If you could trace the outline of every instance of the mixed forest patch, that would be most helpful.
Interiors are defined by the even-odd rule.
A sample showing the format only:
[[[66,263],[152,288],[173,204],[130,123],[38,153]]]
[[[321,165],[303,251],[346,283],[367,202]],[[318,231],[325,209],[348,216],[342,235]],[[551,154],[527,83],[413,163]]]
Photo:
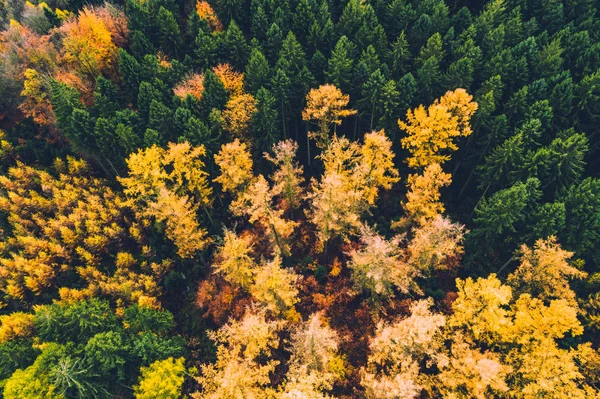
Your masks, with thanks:
[[[594,0],[113,0],[0,0],[0,399],[75,398],[213,399],[600,398],[600,102],[600,2]]]

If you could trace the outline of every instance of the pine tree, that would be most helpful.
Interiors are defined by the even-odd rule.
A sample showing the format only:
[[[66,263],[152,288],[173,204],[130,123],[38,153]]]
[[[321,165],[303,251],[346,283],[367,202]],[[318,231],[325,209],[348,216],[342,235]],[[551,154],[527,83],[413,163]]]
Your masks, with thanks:
[[[267,60],[263,54],[259,49],[256,48],[252,50],[245,72],[245,85],[248,91],[253,94],[256,95],[259,89],[262,87],[268,88],[270,83],[271,75],[271,71]]]

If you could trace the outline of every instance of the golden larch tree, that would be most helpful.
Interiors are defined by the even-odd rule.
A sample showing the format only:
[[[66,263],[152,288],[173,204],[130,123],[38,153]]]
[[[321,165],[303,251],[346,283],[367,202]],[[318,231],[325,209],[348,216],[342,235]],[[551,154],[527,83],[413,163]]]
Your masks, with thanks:
[[[155,145],[132,154],[127,160],[128,176],[119,179],[132,205],[141,217],[150,217],[166,224],[166,234],[177,246],[179,255],[183,257],[193,257],[196,251],[203,249],[210,241],[206,235],[206,230],[199,225],[197,218],[197,209],[202,207],[210,219],[209,208],[212,202],[212,189],[208,184],[208,173],[204,170],[205,164],[201,159],[206,153],[204,146],[192,147],[188,142],[178,144],[170,143],[166,150]]]
[[[306,97],[306,105],[302,112],[302,118],[306,121],[314,121],[317,123],[319,130],[311,133],[311,137],[314,138],[319,148],[324,148],[328,145],[330,128],[341,124],[343,118],[356,114],[356,110],[346,108],[349,102],[349,95],[345,95],[335,86],[331,84],[325,84],[316,89],[311,89]]]
[[[440,188],[447,186],[451,183],[451,175],[444,172],[439,164],[435,163],[427,166],[424,170],[422,174],[409,174],[407,181],[408,192],[406,193],[407,201],[402,205],[408,217],[422,225],[435,218],[444,212],[444,208],[443,204],[440,200]]]
[[[441,164],[450,159],[449,150],[454,151],[458,149],[454,139],[461,137],[465,137],[471,134],[471,129],[469,123],[472,116],[478,107],[477,103],[472,101],[472,97],[463,88],[448,92],[426,109],[423,105],[407,111],[406,121],[398,120],[400,128],[406,132],[407,136],[402,139],[402,146],[409,151],[411,156],[405,160],[411,168],[422,168],[435,163]]]

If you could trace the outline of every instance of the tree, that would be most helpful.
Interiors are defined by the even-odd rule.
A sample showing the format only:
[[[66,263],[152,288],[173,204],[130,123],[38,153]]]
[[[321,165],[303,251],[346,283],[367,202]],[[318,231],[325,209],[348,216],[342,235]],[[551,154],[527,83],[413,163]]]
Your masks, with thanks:
[[[118,253],[125,251],[139,252],[146,230],[139,222],[130,218],[131,211],[122,195],[112,190],[105,180],[90,177],[87,163],[73,158],[67,158],[66,162],[57,159],[54,170],[58,176],[20,164],[10,169],[0,180],[4,194],[0,198],[0,207],[8,216],[10,232],[7,236],[5,252],[0,259],[1,289],[4,301],[28,299],[31,303],[37,303],[51,291],[59,293],[63,300],[81,299],[100,294],[119,299],[125,304],[138,302],[158,306],[157,296],[161,294],[158,283],[170,266],[170,261],[165,258],[157,263],[151,256],[136,259],[130,254],[120,262]],[[110,268],[101,268],[99,264],[111,264]],[[28,207],[23,207],[22,203],[29,203]]]
[[[421,292],[414,279],[420,275],[418,270],[407,263],[404,250],[400,248],[402,237],[398,236],[388,241],[367,226],[361,228],[361,247],[349,253],[350,259],[348,266],[352,273],[352,278],[356,287],[361,291],[366,291],[374,297],[386,299],[394,295],[395,289],[404,294]]]
[[[323,160],[325,171],[320,181],[312,181],[311,191],[307,196],[310,202],[310,209],[306,212],[309,218],[317,227],[317,233],[321,244],[325,244],[332,236],[340,236],[347,239],[348,234],[357,232],[361,225],[360,216],[374,204],[381,188],[389,189],[393,183],[398,180],[398,172],[393,166],[392,160],[394,155],[391,149],[391,144],[384,133],[380,131],[365,135],[365,143],[361,146],[344,138],[333,137],[329,145],[319,157]]]
[[[325,73],[326,78],[334,85],[348,91],[351,87],[351,76],[353,68],[353,63],[355,47],[346,36],[341,36],[336,45],[328,62],[327,70]]]
[[[134,387],[135,399],[177,399],[181,397],[181,389],[183,384],[185,371],[184,362],[184,358],[173,359],[173,358],[153,362],[149,367],[142,367],[139,384]]]
[[[268,90],[263,87],[261,87],[256,94],[256,111],[253,116],[251,124],[253,137],[257,140],[259,148],[266,149],[275,144],[279,135],[277,124],[278,115],[276,98]]]
[[[187,96],[191,96],[197,100],[201,101],[204,89],[204,75],[195,73],[197,74],[192,74],[187,77],[179,83],[173,88],[173,93],[183,101]]]
[[[222,31],[223,27],[217,15],[210,5],[207,1],[202,1],[198,0],[196,3],[196,10],[197,14],[202,20],[206,20],[208,24],[213,32],[217,32]]]
[[[39,72],[33,69],[27,69],[25,72],[24,88],[20,95],[26,99],[19,105],[19,109],[28,117],[32,117],[35,122],[40,125],[53,125],[55,122],[49,97],[50,89],[48,82],[40,76]]]
[[[105,22],[98,14],[94,8],[86,7],[81,11],[77,17],[62,25],[59,30],[63,37],[62,43],[63,49],[63,55],[66,62],[72,64],[74,68],[86,78],[92,81],[103,72],[111,72],[115,65],[117,54],[117,47],[113,41],[112,35]]]
[[[195,399],[206,399],[219,397],[244,398],[255,398],[268,397],[275,394],[275,390],[269,386],[270,382],[269,374],[273,371],[278,362],[272,358],[272,352],[279,347],[279,340],[277,335],[284,324],[280,321],[267,321],[264,311],[251,309],[247,309],[243,319],[239,321],[232,320],[215,332],[209,332],[209,336],[217,346],[217,359],[215,363],[202,366],[202,375],[197,379],[203,390],[192,395]]]
[[[254,261],[249,255],[253,249],[253,244],[250,236],[246,235],[240,237],[230,230],[225,229],[222,245],[218,247],[213,264],[216,273],[221,274],[228,282],[238,285],[248,291],[253,281],[257,266]]]
[[[477,109],[477,103],[472,101],[472,97],[463,89],[458,89],[450,91],[426,109],[422,105],[415,109],[407,111],[407,122],[399,121],[400,128],[407,132],[408,136],[402,139],[402,146],[410,151],[411,157],[407,158],[407,162],[410,167],[424,167],[433,163],[442,163],[451,158],[446,154],[440,154],[440,151],[447,149],[456,150],[458,146],[452,141],[456,137],[467,136],[471,134],[471,129],[469,125],[470,118]]]
[[[407,201],[403,206],[408,216],[419,224],[423,225],[432,220],[443,213],[445,209],[443,205],[440,201],[440,188],[450,185],[451,181],[451,176],[443,171],[438,163],[433,163],[425,167],[422,175],[412,174],[408,176],[407,186],[409,190],[406,195]]]
[[[425,276],[431,276],[434,272],[448,270],[457,267],[461,256],[464,251],[462,244],[463,238],[465,231],[464,226],[452,222],[448,219],[438,215],[435,218],[425,224],[418,227],[414,232],[413,237],[408,244],[407,249],[408,258],[407,263],[421,274]]]
[[[160,46],[163,52],[171,55],[178,56],[180,49],[182,46],[182,37],[180,29],[176,19],[172,12],[161,6],[156,17],[156,24],[159,28]]]
[[[209,207],[212,202],[212,190],[208,185],[208,175],[204,170],[205,163],[200,158],[207,153],[203,146],[192,147],[186,142],[179,144],[170,143],[167,150],[155,146],[133,153],[127,160],[128,177],[119,178],[126,194],[142,218],[156,218],[157,221],[166,223],[166,234],[177,246],[179,255],[183,257],[193,257],[196,251],[203,249],[208,243],[206,230],[201,228],[197,220],[196,211],[201,206],[210,219]]]
[[[345,109],[349,102],[349,96],[344,94],[334,85],[327,84],[321,86],[317,89],[311,89],[306,98],[307,103],[302,113],[303,120],[308,121],[313,120],[318,122],[319,131],[310,133],[320,148],[324,148],[328,145],[329,139],[329,132],[332,125],[340,125],[343,118],[356,114],[356,111],[351,109]]]
[[[272,261],[269,261],[257,268],[254,281],[249,290],[254,299],[261,303],[267,311],[275,315],[285,315],[290,319],[296,318],[296,313],[293,307],[298,301],[298,291],[296,287],[300,277],[291,270],[283,268],[281,264],[281,257],[276,254]]]
[[[228,64],[220,64],[211,69],[214,73],[219,79],[223,85],[224,89],[229,93],[230,97],[235,97],[244,94],[243,91],[244,74],[237,72]]]
[[[225,130],[230,132],[236,136],[240,136],[243,138],[247,138],[250,132],[250,124],[257,110],[256,103],[256,99],[250,94],[241,94],[232,98],[228,101],[222,114]]]
[[[569,301],[573,306],[577,306],[575,293],[569,286],[570,281],[576,279],[583,279],[587,274],[568,262],[574,254],[561,248],[554,237],[550,237],[546,240],[540,239],[536,241],[534,247],[530,248],[524,244],[520,249],[520,265],[514,272],[510,274],[507,281],[516,293],[527,293],[546,302],[556,299],[564,299]]]
[[[213,71],[207,70],[204,76],[203,83],[204,87],[202,104],[205,114],[209,114],[214,109],[223,110],[228,100],[228,94],[223,83]]]
[[[235,21],[231,21],[223,35],[219,44],[219,48],[223,58],[229,62],[238,70],[243,70],[248,60],[250,49],[245,37]]]
[[[419,363],[427,360],[430,364],[445,365],[446,360],[444,356],[439,356],[443,346],[441,328],[445,325],[446,319],[443,315],[434,313],[429,309],[432,305],[432,300],[421,300],[413,303],[411,307],[411,315],[407,318],[388,325],[382,323],[378,327],[375,337],[370,341],[367,366],[362,375],[361,384],[365,389],[368,398],[381,399],[393,397],[412,398],[418,398],[424,387],[419,377]]]
[[[280,196],[281,200],[279,206],[284,210],[292,210],[299,207],[303,194],[303,190],[302,186],[304,179],[302,175],[303,171],[302,166],[299,166],[295,158],[298,146],[293,140],[285,140],[273,145],[272,149],[273,155],[266,153],[263,156],[277,168],[271,178],[273,184],[272,191],[273,195]]]
[[[291,399],[295,397],[309,397],[320,398],[325,397],[323,391],[331,390],[334,382],[342,376],[344,371],[341,364],[343,360],[338,353],[339,338],[335,331],[330,328],[320,313],[315,313],[310,316],[308,320],[300,325],[292,332],[290,368],[286,375],[287,381],[281,397],[285,399]]]
[[[247,90],[251,93],[256,95],[261,87],[268,87],[271,77],[271,72],[270,67],[266,58],[258,48],[253,48],[247,65],[245,69],[245,82]]]
[[[256,223],[262,227],[270,241],[276,254],[288,255],[289,251],[289,240],[294,230],[298,223],[283,218],[284,210],[275,208],[273,201],[273,194],[266,179],[261,174],[253,180],[231,205],[230,208],[233,214],[239,216],[243,215],[247,216],[250,223]]]
[[[233,195],[236,196],[243,192],[250,183],[254,179],[254,175],[252,171],[253,164],[252,159],[246,144],[241,142],[239,139],[235,139],[233,142],[223,145],[219,153],[214,155],[215,161],[221,172],[219,176],[213,180],[221,185],[224,192],[229,192]]]
[[[565,240],[569,247],[575,250],[578,255],[583,256],[591,256],[597,264],[598,260],[594,254],[594,249],[599,241],[600,237],[597,228],[600,224],[598,217],[598,209],[600,209],[600,203],[598,195],[600,192],[600,180],[589,177],[585,179],[568,192],[565,199],[566,217],[566,226],[574,226],[571,228],[568,227],[565,236]]]
[[[536,178],[530,178],[525,183],[519,182],[509,188],[497,192],[488,199],[483,198],[475,209],[476,216],[473,221],[477,224],[477,228],[473,230],[473,234],[477,236],[484,236],[489,243],[505,232],[516,232],[515,224],[522,222],[527,215],[527,210],[532,208],[540,197],[541,193],[539,189],[540,181]]]

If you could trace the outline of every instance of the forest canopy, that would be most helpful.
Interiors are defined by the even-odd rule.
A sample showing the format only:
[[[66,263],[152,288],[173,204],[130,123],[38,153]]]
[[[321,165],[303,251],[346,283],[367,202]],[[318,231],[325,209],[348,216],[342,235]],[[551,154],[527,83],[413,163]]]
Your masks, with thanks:
[[[0,0],[0,398],[273,399],[568,399],[600,398],[600,125],[600,1],[594,0],[46,0]]]

